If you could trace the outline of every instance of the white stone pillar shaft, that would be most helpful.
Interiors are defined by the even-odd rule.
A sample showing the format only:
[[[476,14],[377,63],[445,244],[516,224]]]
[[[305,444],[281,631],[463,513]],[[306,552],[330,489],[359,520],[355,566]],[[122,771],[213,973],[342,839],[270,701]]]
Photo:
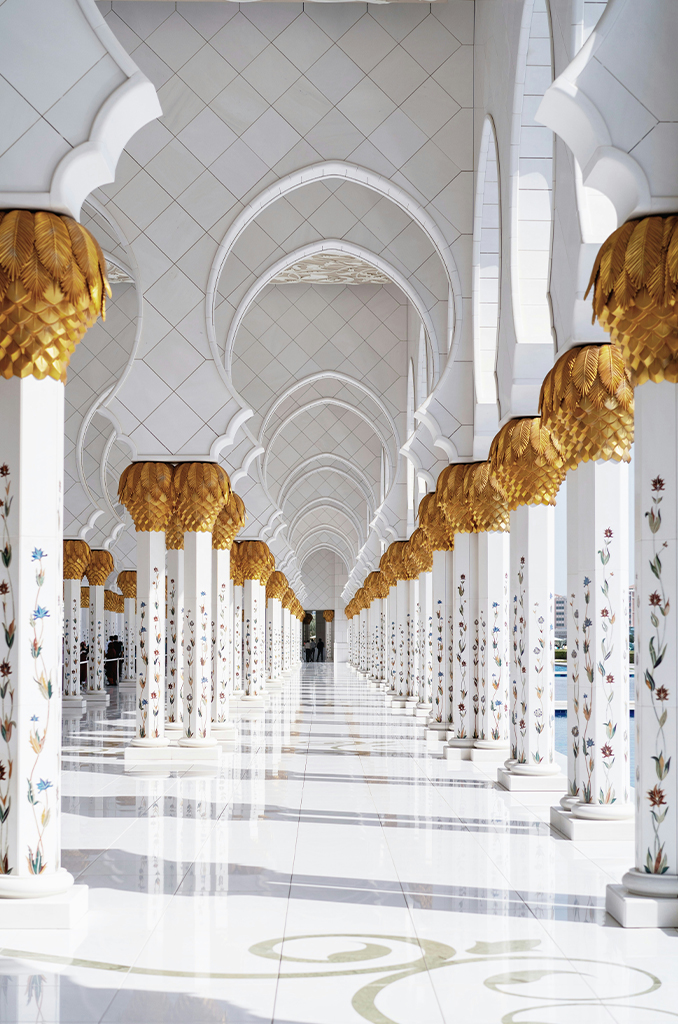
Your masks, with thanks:
[[[261,597],[261,583],[257,580],[245,579],[243,589],[244,611],[245,615],[243,627],[244,645],[244,695],[249,698],[258,698],[263,691],[263,679],[265,671],[265,650],[262,641],[261,621],[264,616],[264,608]]]
[[[425,571],[419,575],[419,591],[420,617],[419,621],[420,643],[419,703],[422,708],[432,708],[433,652],[433,609],[432,586],[432,571]]]
[[[183,725],[183,668],[184,656],[183,633],[184,611],[184,550],[169,549],[166,554],[168,596],[167,601],[167,725],[175,729]]]
[[[241,695],[243,691],[243,635],[242,631],[243,609],[243,586],[234,584],[233,590],[233,692]]]
[[[184,653],[184,687],[183,736],[180,742],[184,745],[212,745],[214,741],[211,736],[211,646],[212,562],[211,533],[204,531],[184,533],[184,618],[183,631]]]
[[[64,679],[63,692],[65,697],[79,697],[80,693],[80,599],[81,581],[77,579],[64,579]]]
[[[510,552],[509,609],[512,635],[511,714],[511,755],[517,763],[511,766],[511,770],[524,774],[556,774],[558,770],[555,760],[555,719],[553,639],[554,625],[554,508],[549,506],[522,505],[510,514]]]
[[[635,787],[636,823],[635,872],[625,874],[624,883],[644,892],[649,885],[656,894],[676,895],[678,891],[678,487],[678,386],[666,382],[659,384],[647,383],[635,390],[635,574],[636,578],[635,671],[636,782]],[[636,873],[651,875],[640,888],[631,876]]]
[[[270,629],[269,642],[269,652],[270,674],[271,679],[278,680],[282,677],[282,626],[283,610],[280,598],[270,598],[267,605]]]
[[[64,890],[73,879],[60,869],[61,685],[63,637],[63,477],[64,385],[51,379],[39,381],[32,377],[1,380],[0,425],[3,447],[0,471],[0,610],[3,619],[0,634],[0,718],[3,724],[0,746],[0,895],[43,895]]]
[[[419,642],[418,623],[420,610],[419,603],[419,577],[406,581],[408,594],[407,630],[408,650],[408,669],[406,693],[409,699],[418,698],[419,674]]]
[[[478,740],[481,745],[495,745],[508,748],[510,663],[509,654],[509,602],[510,538],[508,533],[496,532],[485,532],[477,535],[478,555],[478,641],[479,663],[478,679],[479,711]]]
[[[478,547],[476,534],[461,533],[455,535],[455,545],[453,554],[452,675],[451,699],[448,710],[448,720],[455,740],[468,742],[477,737],[478,729],[479,703],[477,687],[478,655],[478,594],[477,589],[478,567]]]
[[[104,587],[89,585],[89,655],[87,689],[87,693],[104,693],[105,680],[104,667],[105,642],[104,631]]]
[[[282,618],[283,626],[283,672],[288,673],[292,670],[291,659],[291,624],[292,616],[289,608],[283,608],[283,614]]]
[[[573,632],[568,635],[570,654],[568,672],[568,792],[586,806],[575,805],[575,817],[628,817],[634,811],[630,802],[629,748],[629,466],[621,463],[597,461],[584,463],[568,474],[567,486],[569,603]]]
[[[124,600],[124,617],[123,638],[124,654],[123,673],[123,678],[127,680],[136,679],[136,599],[127,597]]]
[[[230,549],[214,549],[212,553],[212,582],[213,590],[212,613],[214,624],[212,722],[218,725],[227,724],[229,717],[229,696],[232,691],[232,657],[229,661],[229,635],[232,629],[232,610],[230,604]]]
[[[448,722],[452,681],[453,652],[452,645],[452,617],[454,612],[453,571],[453,551],[438,550],[433,552],[432,579],[433,625],[433,650],[432,654],[433,674],[433,701],[434,721],[441,726]]]
[[[164,719],[165,715],[164,694],[165,659],[165,533],[138,531],[136,535],[137,551],[137,637],[138,650],[136,682],[136,724],[134,745],[146,745],[164,744]]]

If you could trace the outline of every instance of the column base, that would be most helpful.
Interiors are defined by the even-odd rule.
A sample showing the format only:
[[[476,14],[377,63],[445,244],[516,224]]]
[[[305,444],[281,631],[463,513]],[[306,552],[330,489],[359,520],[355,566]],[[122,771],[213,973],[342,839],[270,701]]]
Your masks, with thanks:
[[[165,721],[165,732],[167,733],[178,734],[183,733],[183,723],[175,722],[169,722]]]
[[[87,703],[85,699],[81,697],[66,696],[68,697],[62,697],[62,712],[64,716],[71,717],[75,715],[83,715],[86,711]]]
[[[14,929],[33,929],[37,931],[47,929],[70,929],[75,927],[86,917],[88,910],[88,887],[84,885],[71,885],[67,891],[40,898],[32,897],[27,898],[3,899],[1,912],[3,928]]]
[[[472,747],[467,745],[461,746],[450,746],[448,742],[443,749],[443,756],[446,761],[471,761]]]
[[[606,886],[606,911],[624,928],[678,928],[678,897],[641,896],[631,892],[623,885],[611,884]]]
[[[432,712],[432,705],[420,702],[416,705],[415,712],[415,716],[422,724],[426,724]]]
[[[131,746],[136,748],[149,749],[162,749],[167,748],[170,744],[170,739],[163,736],[162,738],[135,738],[131,740]]]
[[[55,872],[47,874],[19,876],[15,875],[0,875],[0,899],[33,900],[37,902],[47,897],[61,896],[73,888],[74,882],[73,876],[64,868],[60,868]],[[3,903],[2,921],[5,928],[5,912]]]
[[[284,680],[281,678],[266,679],[266,689],[270,691],[279,691],[283,689],[284,685]]]
[[[550,775],[518,774],[504,768],[499,768],[497,772],[497,783],[506,790],[520,792],[564,792],[567,787],[567,780],[564,775],[558,773]],[[556,773],[560,770],[556,768]]]
[[[85,697],[88,704],[95,704],[108,707],[110,704],[110,695],[104,691],[87,691]]]
[[[245,707],[256,708],[261,707],[261,708],[265,707],[265,702],[263,694],[251,695],[244,694],[240,697],[240,701]]]
[[[229,721],[222,723],[212,723],[211,728],[211,732],[218,742],[222,742],[234,740],[238,737],[237,728],[234,722]]]
[[[136,689],[136,679],[121,679],[118,683],[119,690],[125,690],[127,691]]]
[[[572,805],[571,811],[574,817],[583,820],[612,822],[625,821],[633,821],[635,812],[632,804],[623,804],[619,803],[607,804],[584,803],[583,801],[578,801]]]
[[[509,750],[508,745],[504,746],[497,745],[489,741],[475,741],[474,747],[472,748],[470,760],[474,762],[483,762],[504,761]]]
[[[215,739],[210,746],[210,741],[200,741],[200,746],[186,746],[173,743],[163,747],[126,747],[124,753],[125,765],[154,762],[158,763],[167,762],[181,762],[188,764],[199,761],[220,762],[222,754],[221,748]],[[187,740],[190,745],[191,740]]]
[[[561,806],[555,805],[550,808],[550,825],[564,837],[575,842],[582,841],[634,841],[634,821],[633,817],[625,819],[586,819],[575,817],[573,813],[566,810]]]

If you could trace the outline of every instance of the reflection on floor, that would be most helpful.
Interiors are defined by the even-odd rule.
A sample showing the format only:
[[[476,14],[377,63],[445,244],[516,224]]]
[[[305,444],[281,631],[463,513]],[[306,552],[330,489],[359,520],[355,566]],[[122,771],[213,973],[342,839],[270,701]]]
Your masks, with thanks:
[[[384,709],[384,698],[344,666],[309,665],[272,697],[264,715],[239,719],[239,737],[218,771],[197,767],[132,773],[124,768],[121,749],[132,733],[133,697],[122,694],[112,707],[64,724],[63,837],[65,866],[90,888],[90,912],[82,927],[68,933],[0,930],[0,1022],[83,1024],[94,1022],[227,1022],[231,1024],[452,1024],[647,1024],[678,1019],[678,931],[624,931],[604,914],[605,884],[619,879],[633,861],[632,844],[570,843],[551,834],[548,824],[549,795],[513,795],[494,788],[492,767],[443,761],[426,750],[421,725]]]

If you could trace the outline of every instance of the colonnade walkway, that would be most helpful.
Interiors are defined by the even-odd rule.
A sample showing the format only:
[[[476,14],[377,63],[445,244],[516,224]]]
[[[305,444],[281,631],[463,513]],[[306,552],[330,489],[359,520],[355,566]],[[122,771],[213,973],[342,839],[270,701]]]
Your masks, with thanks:
[[[266,710],[238,719],[238,738],[225,748],[221,767],[125,768],[122,749],[134,734],[133,697],[120,694],[110,707],[65,721],[62,753],[63,863],[89,891],[89,915],[71,932],[0,929],[0,1021],[71,1024],[97,1022],[227,1022],[231,1024],[444,1024],[537,1024],[649,1024],[678,1018],[677,931],[621,928],[604,912],[605,885],[619,880],[633,858],[632,843],[567,842],[548,827],[552,794],[514,793],[496,788],[496,766],[444,760],[426,746],[421,725],[384,707],[384,696],[345,665],[305,664],[267,702]]]

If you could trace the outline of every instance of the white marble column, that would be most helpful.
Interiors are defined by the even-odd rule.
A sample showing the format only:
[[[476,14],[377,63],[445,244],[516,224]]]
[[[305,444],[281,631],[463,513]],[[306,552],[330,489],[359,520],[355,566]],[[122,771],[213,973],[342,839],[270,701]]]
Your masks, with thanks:
[[[114,567],[112,555],[106,550],[92,550],[91,559],[85,574],[89,583],[89,654],[87,696],[88,700],[101,700],[107,703],[109,698],[105,691],[104,657],[105,653],[105,609],[104,584]]]
[[[66,578],[64,582],[64,665],[63,698],[65,702],[75,699],[80,703],[80,600],[81,580],[77,578]]]
[[[361,607],[359,615],[360,631],[360,643],[359,670],[361,675],[364,676],[368,673],[368,613],[366,607]]]
[[[479,707],[477,736],[475,746],[482,749],[489,748],[509,752],[509,685],[510,671],[509,648],[509,600],[510,538],[507,532],[480,532],[477,536],[478,560],[478,703]]]
[[[165,705],[164,694],[165,670],[165,531],[138,531],[136,533],[137,549],[137,631],[136,716],[135,738],[131,741],[134,747],[164,747],[170,742],[165,737]]]
[[[166,728],[169,732],[183,731],[183,686],[184,646],[183,637],[184,615],[184,541],[182,532],[181,539],[181,546],[168,548],[166,554],[166,566],[168,593],[167,604],[167,705]]]
[[[229,640],[232,629],[232,609],[230,603],[231,592],[230,579],[230,548],[215,548],[213,538],[212,565],[212,617],[214,624],[214,639],[212,663],[213,680],[211,716],[213,731],[218,732],[230,733],[234,731],[229,719],[229,700],[233,687],[231,650]]]
[[[419,577],[406,580],[408,598],[407,623],[408,669],[406,691],[406,707],[413,712],[419,699],[418,695],[419,683],[419,634],[418,623],[420,611],[419,600]]]
[[[650,907],[637,907],[636,915],[642,914],[642,923],[678,927],[678,733],[678,386],[667,382],[647,383],[635,389],[635,647],[635,866],[622,877],[627,892],[655,898]]]
[[[453,748],[472,747],[478,731],[478,700],[477,675],[479,662],[478,651],[478,550],[477,535],[472,533],[456,533],[452,560],[453,576],[452,588],[453,594],[451,643],[452,647],[452,682],[448,716],[450,736],[447,744]]]
[[[243,589],[244,620],[243,625],[244,654],[243,669],[243,700],[261,702],[263,698],[263,679],[265,672],[265,650],[261,640],[260,619],[265,615],[261,597],[261,585],[258,579],[245,579]]]
[[[578,818],[613,820],[633,816],[629,767],[629,465],[611,461],[588,461],[567,474],[568,560],[568,795],[562,802]]]
[[[445,732],[449,724],[453,658],[452,635],[452,618],[454,613],[453,568],[453,550],[433,550],[432,577],[433,645],[432,655],[433,675],[433,713],[430,727]]]
[[[237,582],[233,582],[232,596],[233,620],[233,689],[234,695],[241,696],[243,692],[243,635],[242,631],[243,619],[243,585]]]
[[[52,379],[38,380],[31,376],[0,380],[0,432],[4,441],[0,464],[0,608],[3,626],[0,643],[0,717],[4,723],[0,740],[0,763],[3,767],[0,780],[0,896],[31,897],[63,892],[74,879],[60,867],[60,808],[63,611],[62,598],[63,578],[62,545],[64,385]]]
[[[269,629],[268,642],[270,683],[275,684],[282,680],[282,625],[283,611],[280,597],[270,597],[267,602],[267,617]]]
[[[418,717],[427,718],[433,709],[432,687],[433,683],[433,638],[434,634],[433,605],[433,574],[431,570],[420,573],[419,580],[419,603],[420,607],[419,624],[419,635],[420,661],[418,702],[416,712]]]
[[[283,607],[282,627],[283,674],[289,675],[292,671],[291,660],[291,614],[290,607]]]
[[[122,591],[124,602],[124,608],[122,634],[124,660],[121,673],[121,679],[125,681],[135,681],[136,674],[136,572],[132,570],[123,570],[118,576],[118,585]]]
[[[89,545],[78,537],[63,541],[64,591],[64,659],[63,698],[64,706],[70,705],[72,710],[82,709],[82,700],[80,690],[81,595],[81,581],[91,556]]]
[[[408,620],[410,609],[410,599],[409,582],[405,579],[398,579],[395,588],[395,633],[396,655],[396,706],[404,707],[408,695],[409,685],[409,633]]]
[[[184,687],[183,734],[180,743],[185,746],[212,746],[217,742],[211,734],[212,661],[211,650],[212,561],[211,531],[191,531],[184,534],[184,610],[183,631],[184,653]]]
[[[522,505],[510,513],[510,535],[509,626],[512,635],[510,757],[505,765],[512,775],[546,776],[559,774],[559,768],[555,759],[554,637],[554,507],[544,505]]]

